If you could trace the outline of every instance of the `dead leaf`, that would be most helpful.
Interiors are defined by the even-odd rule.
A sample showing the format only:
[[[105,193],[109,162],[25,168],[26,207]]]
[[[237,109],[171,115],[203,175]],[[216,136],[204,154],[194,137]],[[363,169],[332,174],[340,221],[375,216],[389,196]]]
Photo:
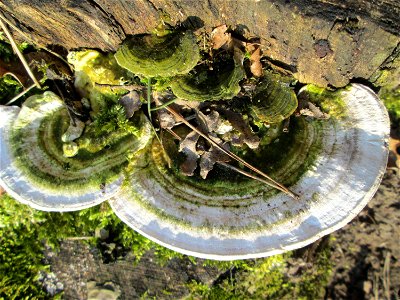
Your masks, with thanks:
[[[400,139],[396,139],[391,137],[389,140],[389,152],[390,150],[389,156],[388,167],[395,167],[400,168]]]
[[[257,44],[257,47],[251,55],[250,58],[250,69],[252,74],[256,77],[260,77],[263,75],[263,71],[261,61],[260,63],[261,55],[261,50],[259,46]]]
[[[180,168],[183,174],[187,176],[193,176],[194,172],[197,167],[197,161],[200,156],[197,151],[196,146],[198,140],[200,136],[199,134],[193,131],[186,136],[184,140],[182,140],[179,146],[179,151],[185,154],[187,156],[186,157],[185,161],[181,164]]]
[[[230,159],[227,155],[217,148],[213,146],[211,146],[209,150],[210,151],[205,152],[201,157],[199,165],[200,167],[200,176],[205,180],[208,174],[213,168],[216,162],[223,162],[225,163],[230,161]],[[215,137],[213,137],[213,141],[214,140],[220,144],[221,144],[221,140]],[[227,144],[223,144],[223,148],[229,151],[229,148]]]
[[[203,114],[201,111],[198,111],[196,117],[197,115],[197,119],[199,122],[200,126],[203,131],[203,132],[210,133],[217,131],[221,123],[220,115],[217,111],[213,111],[208,115]]]
[[[211,39],[213,47],[216,50],[221,48],[227,50],[231,48],[232,40],[231,34],[226,32],[228,28],[226,25],[221,25],[215,28],[214,28],[211,34]]]
[[[126,118],[131,118],[135,112],[139,110],[142,104],[140,100],[140,96],[138,92],[137,92],[133,90],[127,94],[121,97],[118,102],[124,107],[126,115]]]
[[[232,137],[232,143],[239,146],[243,145],[243,143],[247,144],[249,148],[254,149],[258,148],[260,141],[259,137],[253,133],[248,122],[244,120],[241,114],[228,110],[221,110],[233,127],[235,129],[240,132],[240,136]]]
[[[304,102],[306,103],[301,103],[301,106],[304,107],[300,109],[300,114],[306,116],[307,116],[318,119],[327,119],[329,118],[329,114],[322,112],[319,107],[310,102]]]

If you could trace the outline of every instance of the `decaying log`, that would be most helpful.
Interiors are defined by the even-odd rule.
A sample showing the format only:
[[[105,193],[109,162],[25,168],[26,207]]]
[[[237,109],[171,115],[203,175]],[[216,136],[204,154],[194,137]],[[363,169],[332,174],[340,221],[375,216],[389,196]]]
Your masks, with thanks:
[[[400,30],[400,3],[396,0],[381,0],[377,1],[355,0],[348,1],[334,0],[289,1],[279,0],[240,0],[236,1],[216,0],[201,1],[185,0],[178,1],[162,0],[139,0],[135,1],[121,0],[55,0],[1,0],[0,11],[21,30],[41,45],[60,45],[68,50],[82,47],[97,48],[107,51],[114,51],[127,35],[149,32],[156,27],[162,16],[169,16],[171,25],[184,22],[200,27],[196,33],[203,34],[210,33],[212,28],[221,24],[226,24],[248,36],[260,36],[264,52],[269,58],[270,62],[291,72],[302,83],[313,83],[323,86],[329,85],[339,87],[344,86],[353,78],[369,79],[388,59],[399,58]]]

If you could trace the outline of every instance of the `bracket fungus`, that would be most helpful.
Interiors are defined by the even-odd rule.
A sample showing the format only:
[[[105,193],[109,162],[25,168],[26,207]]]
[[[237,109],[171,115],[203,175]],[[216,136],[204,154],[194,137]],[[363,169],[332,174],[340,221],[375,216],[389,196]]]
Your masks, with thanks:
[[[179,74],[186,74],[196,65],[200,58],[199,48],[196,41],[196,37],[191,30],[174,32],[163,36],[151,35],[144,35],[134,36],[121,45],[115,55],[116,60],[120,66],[135,74],[151,77],[159,76],[166,77],[170,77]]]
[[[232,63],[232,65],[220,70],[211,72],[203,71],[195,75],[190,74],[173,79],[170,85],[172,92],[179,98],[191,101],[211,101],[225,99],[231,99],[239,93],[241,88],[239,82],[246,76],[242,66],[236,63]]]
[[[252,116],[259,122],[272,123],[278,123],[290,117],[296,109],[298,105],[296,95],[291,89],[286,86],[287,84],[280,80],[279,76],[272,74],[268,74],[261,83],[257,86],[253,100],[253,104],[250,108]]]
[[[220,74],[216,75],[197,66],[200,54],[195,35],[190,31],[178,31],[163,36],[147,35],[134,36],[120,46],[115,56],[91,50],[70,54],[69,60],[75,67],[75,88],[87,101],[88,116],[79,121],[72,117],[70,109],[56,94],[49,92],[28,98],[20,108],[0,106],[0,184],[17,200],[43,210],[65,211],[81,209],[108,200],[115,213],[128,225],[148,238],[176,251],[204,258],[226,260],[268,256],[304,246],[345,225],[364,207],[374,194],[384,173],[388,154],[389,118],[383,105],[375,94],[367,87],[357,84],[332,92],[309,85],[302,88],[298,96],[275,75],[267,74],[253,94],[236,97],[242,89],[239,83],[246,75],[243,65],[237,62],[222,65]],[[197,120],[198,129],[168,106],[182,107],[182,103],[163,102],[159,107],[151,108],[151,84],[151,80],[147,80],[148,118],[140,109],[144,85],[137,84],[133,93],[123,85],[114,90],[115,85],[139,79],[136,75],[165,80],[176,97],[186,100],[185,112],[191,112]],[[153,138],[150,110],[171,114],[166,131],[176,138],[182,137],[170,129],[178,123],[188,126],[180,133],[186,137],[180,146],[171,138],[160,137],[163,145]],[[266,185],[266,180],[246,175],[243,166],[272,180],[275,184]],[[179,171],[179,164],[192,153],[190,169],[186,173]],[[225,163],[236,157],[236,167]],[[228,142],[233,152],[226,151],[224,147]],[[196,162],[201,155],[200,169]],[[219,150],[230,158],[220,156]],[[182,117],[179,123],[174,117]],[[203,102],[193,104],[190,100]],[[211,100],[232,100],[216,102]]]
[[[66,141],[65,133],[71,131],[70,118],[66,106],[58,96],[51,92],[46,92],[42,95],[32,96],[25,101],[21,109],[17,107],[0,106],[0,125],[1,153],[0,184],[14,197],[21,202],[38,209],[52,211],[67,211],[81,209],[98,204],[114,195],[120,188],[123,182],[123,169],[130,153],[134,153],[144,148],[152,136],[150,125],[144,116],[138,117],[138,126],[139,130],[136,136],[116,132],[111,136],[107,138],[107,145],[96,145],[103,142],[93,136],[88,125],[81,136],[69,135]]]
[[[341,113],[324,120],[301,116],[293,119],[292,136],[273,143],[261,156],[253,155],[256,160],[269,162],[265,167],[276,180],[283,180],[300,198],[294,199],[256,181],[240,179],[223,169],[218,170],[219,177],[204,181],[182,175],[168,168],[158,145],[154,142],[151,150],[143,153],[143,160],[149,161],[147,166],[132,173],[129,185],[124,185],[122,192],[108,200],[114,211],[125,223],[152,240],[179,252],[205,258],[227,260],[268,256],[304,246],[348,223],[370,200],[378,187],[385,170],[388,152],[389,119],[383,104],[369,88],[355,84],[334,94],[337,100],[329,104]],[[299,94],[299,98],[310,98],[314,96],[312,87],[306,86]],[[274,148],[277,157],[267,158]]]

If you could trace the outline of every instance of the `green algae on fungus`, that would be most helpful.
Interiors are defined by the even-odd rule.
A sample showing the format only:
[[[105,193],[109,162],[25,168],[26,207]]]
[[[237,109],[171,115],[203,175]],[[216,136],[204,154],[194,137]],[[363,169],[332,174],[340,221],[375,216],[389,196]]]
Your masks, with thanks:
[[[150,211],[157,218],[188,229],[195,228],[199,231],[211,233],[216,230],[226,231],[226,220],[206,222],[210,214],[200,214],[199,210],[209,209],[225,211],[226,216],[231,214],[231,219],[237,212],[247,208],[251,210],[258,201],[269,203],[268,199],[278,193],[275,189],[257,181],[249,179],[235,172],[230,171],[222,167],[216,167],[213,174],[204,181],[198,177],[188,177],[180,173],[178,165],[170,168],[163,154],[163,150],[158,143],[154,141],[151,149],[143,154],[141,161],[146,163],[143,168],[136,168],[130,176],[130,185],[124,185],[123,192],[127,201],[136,203],[144,210]],[[320,122],[310,122],[300,118],[292,123],[289,134],[284,134],[279,142],[250,152],[245,159],[254,164],[258,161],[258,167],[277,180],[285,184],[294,184],[311,168],[321,150],[324,129]],[[231,221],[229,233],[241,233],[264,229],[266,225],[250,218],[245,222],[238,223]],[[170,157],[176,157],[177,153],[169,149],[174,146],[164,139],[163,145]],[[288,211],[283,211],[281,216],[274,224],[287,220]],[[196,217],[187,217],[188,213]],[[281,151],[285,147],[285,152]]]
[[[199,48],[196,41],[196,38],[192,31],[177,31],[163,36],[151,35],[137,35],[130,38],[119,47],[115,55],[116,60],[120,66],[128,70],[134,74],[150,77],[171,77],[180,74],[186,74],[195,66],[200,59],[200,55]]]
[[[347,108],[345,103],[342,98],[343,89],[339,89],[335,91],[323,88],[310,84],[303,87],[301,91],[304,91],[307,96],[304,100],[309,101],[319,106],[323,112],[329,114],[330,117],[337,118],[341,118],[346,116],[347,112]]]
[[[2,150],[2,168],[6,169],[1,179],[6,190],[17,196],[18,200],[44,210],[72,210],[93,205],[105,200],[115,193],[121,187],[124,171],[128,164],[128,157],[145,147],[152,137],[151,127],[144,115],[137,115],[135,122],[139,130],[136,136],[125,132],[117,131],[104,138],[108,142],[97,145],[98,141],[90,136],[86,127],[82,136],[73,141],[75,148],[70,158],[64,153],[66,145],[71,145],[72,141],[63,144],[62,136],[69,126],[70,120],[67,109],[61,99],[52,92],[46,92],[42,95],[35,95],[26,100],[20,111],[14,107],[15,120],[11,118],[2,130],[2,136],[4,144]],[[6,113],[7,108],[1,107],[0,113]]]
[[[274,123],[278,123],[288,118],[296,109],[298,104],[296,95],[293,90],[289,87],[287,83],[281,81],[281,76],[270,73],[267,73],[265,77],[257,87],[252,99],[252,104],[250,107],[250,114],[252,115],[256,122],[267,123],[267,124]]]
[[[231,99],[239,93],[241,89],[239,83],[246,75],[242,66],[232,61],[231,64],[221,70],[215,70],[211,71],[207,70],[201,70],[195,74],[190,73],[186,75],[177,77],[171,81],[170,86],[173,93],[179,98],[190,101],[212,101],[224,99]]]
[[[119,66],[112,53],[104,54],[94,50],[83,50],[85,51],[70,52],[68,56],[68,62],[74,66],[75,72],[75,87],[81,96],[90,100],[91,109],[95,115],[101,111],[108,108],[108,103],[115,103],[128,90],[120,89],[113,89],[109,87],[96,85],[96,83],[100,84],[121,85],[132,76],[124,69]]]
[[[212,259],[229,260],[233,259],[262,257],[301,247],[312,242],[317,238],[343,226],[362,209],[374,194],[385,169],[387,154],[388,118],[383,106],[372,91],[362,85],[354,85],[340,91],[345,115],[341,118],[319,119],[300,115],[292,118],[288,133],[282,133],[272,141],[262,145],[260,149],[248,151],[246,159],[276,180],[285,182],[291,191],[301,196],[298,200],[256,181],[243,178],[222,167],[215,168],[213,175],[204,180],[194,177],[186,177],[179,173],[177,166],[169,168],[159,145],[153,144],[150,151],[142,152],[142,168],[134,170],[129,178],[130,185],[124,185],[119,195],[109,200],[111,207],[122,220],[134,229],[153,240],[174,250],[190,255]],[[168,151],[169,145],[163,144],[171,158],[176,156]],[[304,89],[301,96],[308,92]]]

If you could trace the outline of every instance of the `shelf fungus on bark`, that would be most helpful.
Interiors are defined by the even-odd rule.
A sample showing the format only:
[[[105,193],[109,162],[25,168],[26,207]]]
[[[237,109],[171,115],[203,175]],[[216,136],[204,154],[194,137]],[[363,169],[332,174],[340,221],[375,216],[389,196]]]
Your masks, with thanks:
[[[196,65],[200,58],[199,48],[196,41],[196,38],[192,31],[188,30],[186,31],[177,31],[160,37],[156,35],[138,35],[134,36],[123,43],[116,52],[115,57],[119,65],[124,68],[135,74],[142,75],[148,77],[171,77],[180,74],[186,74]]]
[[[330,113],[329,119],[297,114],[291,117],[289,132],[280,134],[273,142],[248,151],[244,158],[299,195],[300,199],[294,199],[254,180],[248,179],[221,166],[204,180],[197,177],[186,177],[179,173],[178,168],[168,168],[160,147],[155,143],[142,153],[143,168],[134,170],[129,177],[130,184],[124,185],[120,193],[108,200],[116,214],[130,226],[147,237],[167,247],[186,254],[212,259],[227,260],[268,256],[304,246],[343,226],[356,216],[372,197],[377,189],[385,170],[388,153],[387,146],[389,131],[389,121],[387,113],[381,102],[369,88],[358,84],[353,84],[347,88],[333,92],[323,92],[331,98],[323,105],[319,104],[324,113]],[[300,101],[314,101],[322,92],[311,86],[306,86],[299,93]]]
[[[267,123],[268,124],[281,122],[289,117],[296,109],[298,105],[296,96],[292,89],[286,83],[281,80],[280,76],[268,73],[267,73],[264,79],[257,87],[252,100],[252,104],[250,107],[250,114],[254,117],[257,122]]]
[[[173,93],[179,98],[190,101],[212,101],[226,99],[231,99],[239,93],[241,88],[239,82],[246,76],[242,65],[233,62],[221,70],[215,70],[211,71],[205,70],[200,71],[195,74],[189,74],[177,77],[171,81],[170,86]]]
[[[0,106],[0,126],[1,154],[0,183],[13,197],[22,202],[38,209],[52,211],[67,211],[81,209],[98,204],[114,195],[121,187],[124,177],[123,172],[128,163],[128,158],[145,147],[152,136],[151,128],[144,115],[138,115],[136,121],[139,129],[136,135],[117,132],[99,137],[92,134],[91,125],[86,125],[80,121],[76,121],[75,126],[70,119],[66,106],[58,96],[51,92],[45,92],[44,94],[32,96],[26,100],[21,108]]]

